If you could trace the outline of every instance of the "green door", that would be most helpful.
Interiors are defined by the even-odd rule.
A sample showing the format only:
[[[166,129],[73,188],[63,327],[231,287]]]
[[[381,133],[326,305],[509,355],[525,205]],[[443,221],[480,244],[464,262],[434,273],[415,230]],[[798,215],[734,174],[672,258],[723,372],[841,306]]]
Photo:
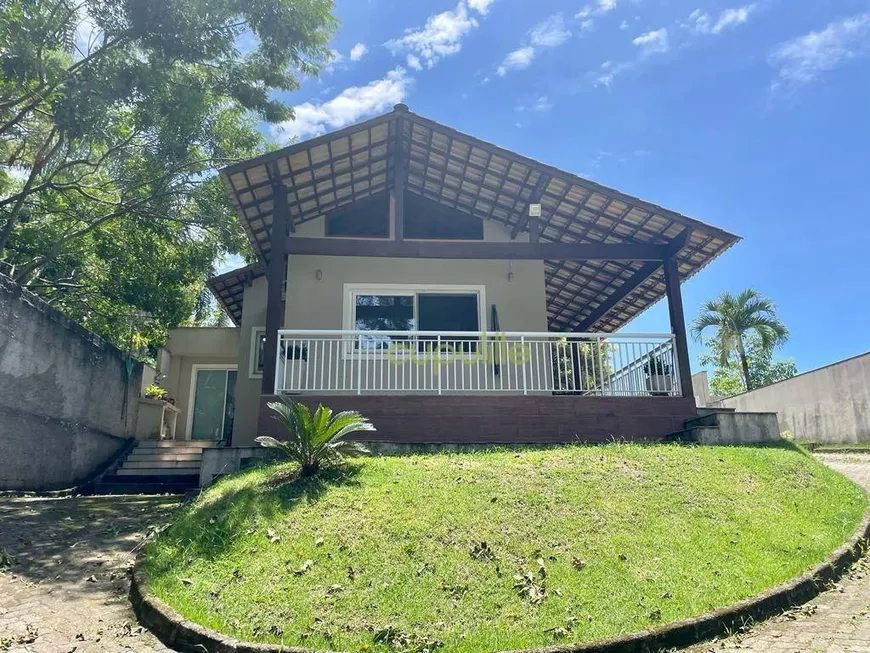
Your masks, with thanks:
[[[197,369],[195,375],[194,405],[191,432],[191,440],[227,440],[232,432],[234,416],[235,389],[237,374],[236,369]]]

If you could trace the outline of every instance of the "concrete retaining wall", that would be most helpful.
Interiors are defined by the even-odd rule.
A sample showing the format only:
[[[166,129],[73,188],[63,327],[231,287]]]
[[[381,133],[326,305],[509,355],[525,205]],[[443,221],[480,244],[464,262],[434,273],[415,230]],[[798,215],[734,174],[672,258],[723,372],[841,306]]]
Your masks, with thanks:
[[[754,391],[716,402],[715,406],[734,408],[738,411],[769,411],[777,413],[780,429],[790,432],[796,439],[828,443],[870,443],[870,353],[833,364]]]
[[[70,487],[85,479],[119,451],[134,430],[138,397],[143,383],[143,364],[134,363],[128,373],[126,356],[116,348],[73,322],[7,278],[0,276],[0,442],[3,446],[3,455],[0,459],[0,490],[49,490]]]

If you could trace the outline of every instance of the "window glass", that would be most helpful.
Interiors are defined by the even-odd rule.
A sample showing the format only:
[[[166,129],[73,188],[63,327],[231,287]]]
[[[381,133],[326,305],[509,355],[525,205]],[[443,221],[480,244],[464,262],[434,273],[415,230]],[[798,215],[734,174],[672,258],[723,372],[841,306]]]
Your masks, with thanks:
[[[365,331],[409,331],[415,329],[414,308],[414,295],[388,295],[360,294],[355,296],[355,318],[354,329]],[[371,335],[363,337],[362,348],[367,349],[388,349],[392,341],[407,339],[404,337]]]
[[[421,331],[437,331],[441,332],[462,331],[475,331],[479,330],[478,309],[478,294],[418,294],[418,316]]]
[[[254,329],[253,336],[255,339],[253,373],[256,374],[262,375],[263,371],[263,362],[265,355],[265,350],[266,334],[264,329]]]
[[[389,238],[389,198],[385,195],[371,200],[362,200],[355,203],[346,209],[340,209],[334,213],[328,215],[326,219],[326,236],[376,238]]]
[[[421,331],[435,331],[443,334],[458,331],[478,331],[479,327],[478,308],[478,294],[419,294],[417,298],[418,304],[418,316]],[[477,338],[469,337],[458,342],[455,338],[450,340],[450,346],[460,351],[476,351]],[[421,347],[426,348],[422,341],[432,341],[436,337],[420,337]]]
[[[412,193],[406,192],[405,197],[404,220],[404,237],[408,239],[459,240],[483,240],[483,221],[479,218],[470,215],[461,211],[444,206],[436,202]]]

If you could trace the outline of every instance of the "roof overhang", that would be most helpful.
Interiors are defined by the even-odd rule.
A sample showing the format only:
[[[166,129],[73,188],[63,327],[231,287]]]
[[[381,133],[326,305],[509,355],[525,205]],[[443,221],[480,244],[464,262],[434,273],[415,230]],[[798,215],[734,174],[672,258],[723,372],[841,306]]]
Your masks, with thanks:
[[[500,223],[515,235],[528,230],[528,204],[541,204],[540,243],[557,243],[682,245],[676,255],[682,281],[692,276],[740,239],[731,233],[499,147],[410,112],[401,104],[393,112],[226,168],[219,175],[258,258],[260,277],[270,256],[273,201],[273,178],[276,174],[287,189],[291,225],[298,225],[393,187],[397,156],[407,165],[406,190],[480,218]],[[666,294],[662,267],[648,261],[546,260],[545,267],[549,327],[555,331],[616,331]],[[230,272],[209,284],[237,324],[241,314],[241,298],[227,289],[239,287],[239,277]]]

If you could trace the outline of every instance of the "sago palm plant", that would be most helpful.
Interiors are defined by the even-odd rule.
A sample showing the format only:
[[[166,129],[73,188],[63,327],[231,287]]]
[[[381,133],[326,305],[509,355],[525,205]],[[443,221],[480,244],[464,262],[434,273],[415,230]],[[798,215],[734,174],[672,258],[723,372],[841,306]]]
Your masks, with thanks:
[[[280,441],[272,437],[266,436],[257,437],[255,441],[264,447],[277,449],[290,459],[300,464],[302,477],[315,476],[322,468],[342,464],[346,457],[363,455],[369,452],[362,444],[344,439],[351,433],[362,431],[376,431],[375,427],[357,411],[347,411],[334,414],[330,408],[320,405],[313,414],[308,407],[301,403],[283,399],[281,402],[271,402],[267,406],[276,413],[275,418],[287,429],[289,436],[286,441]]]
[[[700,313],[693,323],[691,330],[695,339],[700,340],[704,330],[710,326],[716,329],[716,348],[720,353],[720,363],[725,365],[732,353],[736,353],[741,366],[745,387],[748,392],[753,389],[744,338],[753,330],[759,337],[762,347],[770,349],[785,342],[789,335],[786,327],[777,317],[774,303],[754,289],[747,289],[735,296],[728,292],[722,293],[717,299],[706,302],[703,306]]]

